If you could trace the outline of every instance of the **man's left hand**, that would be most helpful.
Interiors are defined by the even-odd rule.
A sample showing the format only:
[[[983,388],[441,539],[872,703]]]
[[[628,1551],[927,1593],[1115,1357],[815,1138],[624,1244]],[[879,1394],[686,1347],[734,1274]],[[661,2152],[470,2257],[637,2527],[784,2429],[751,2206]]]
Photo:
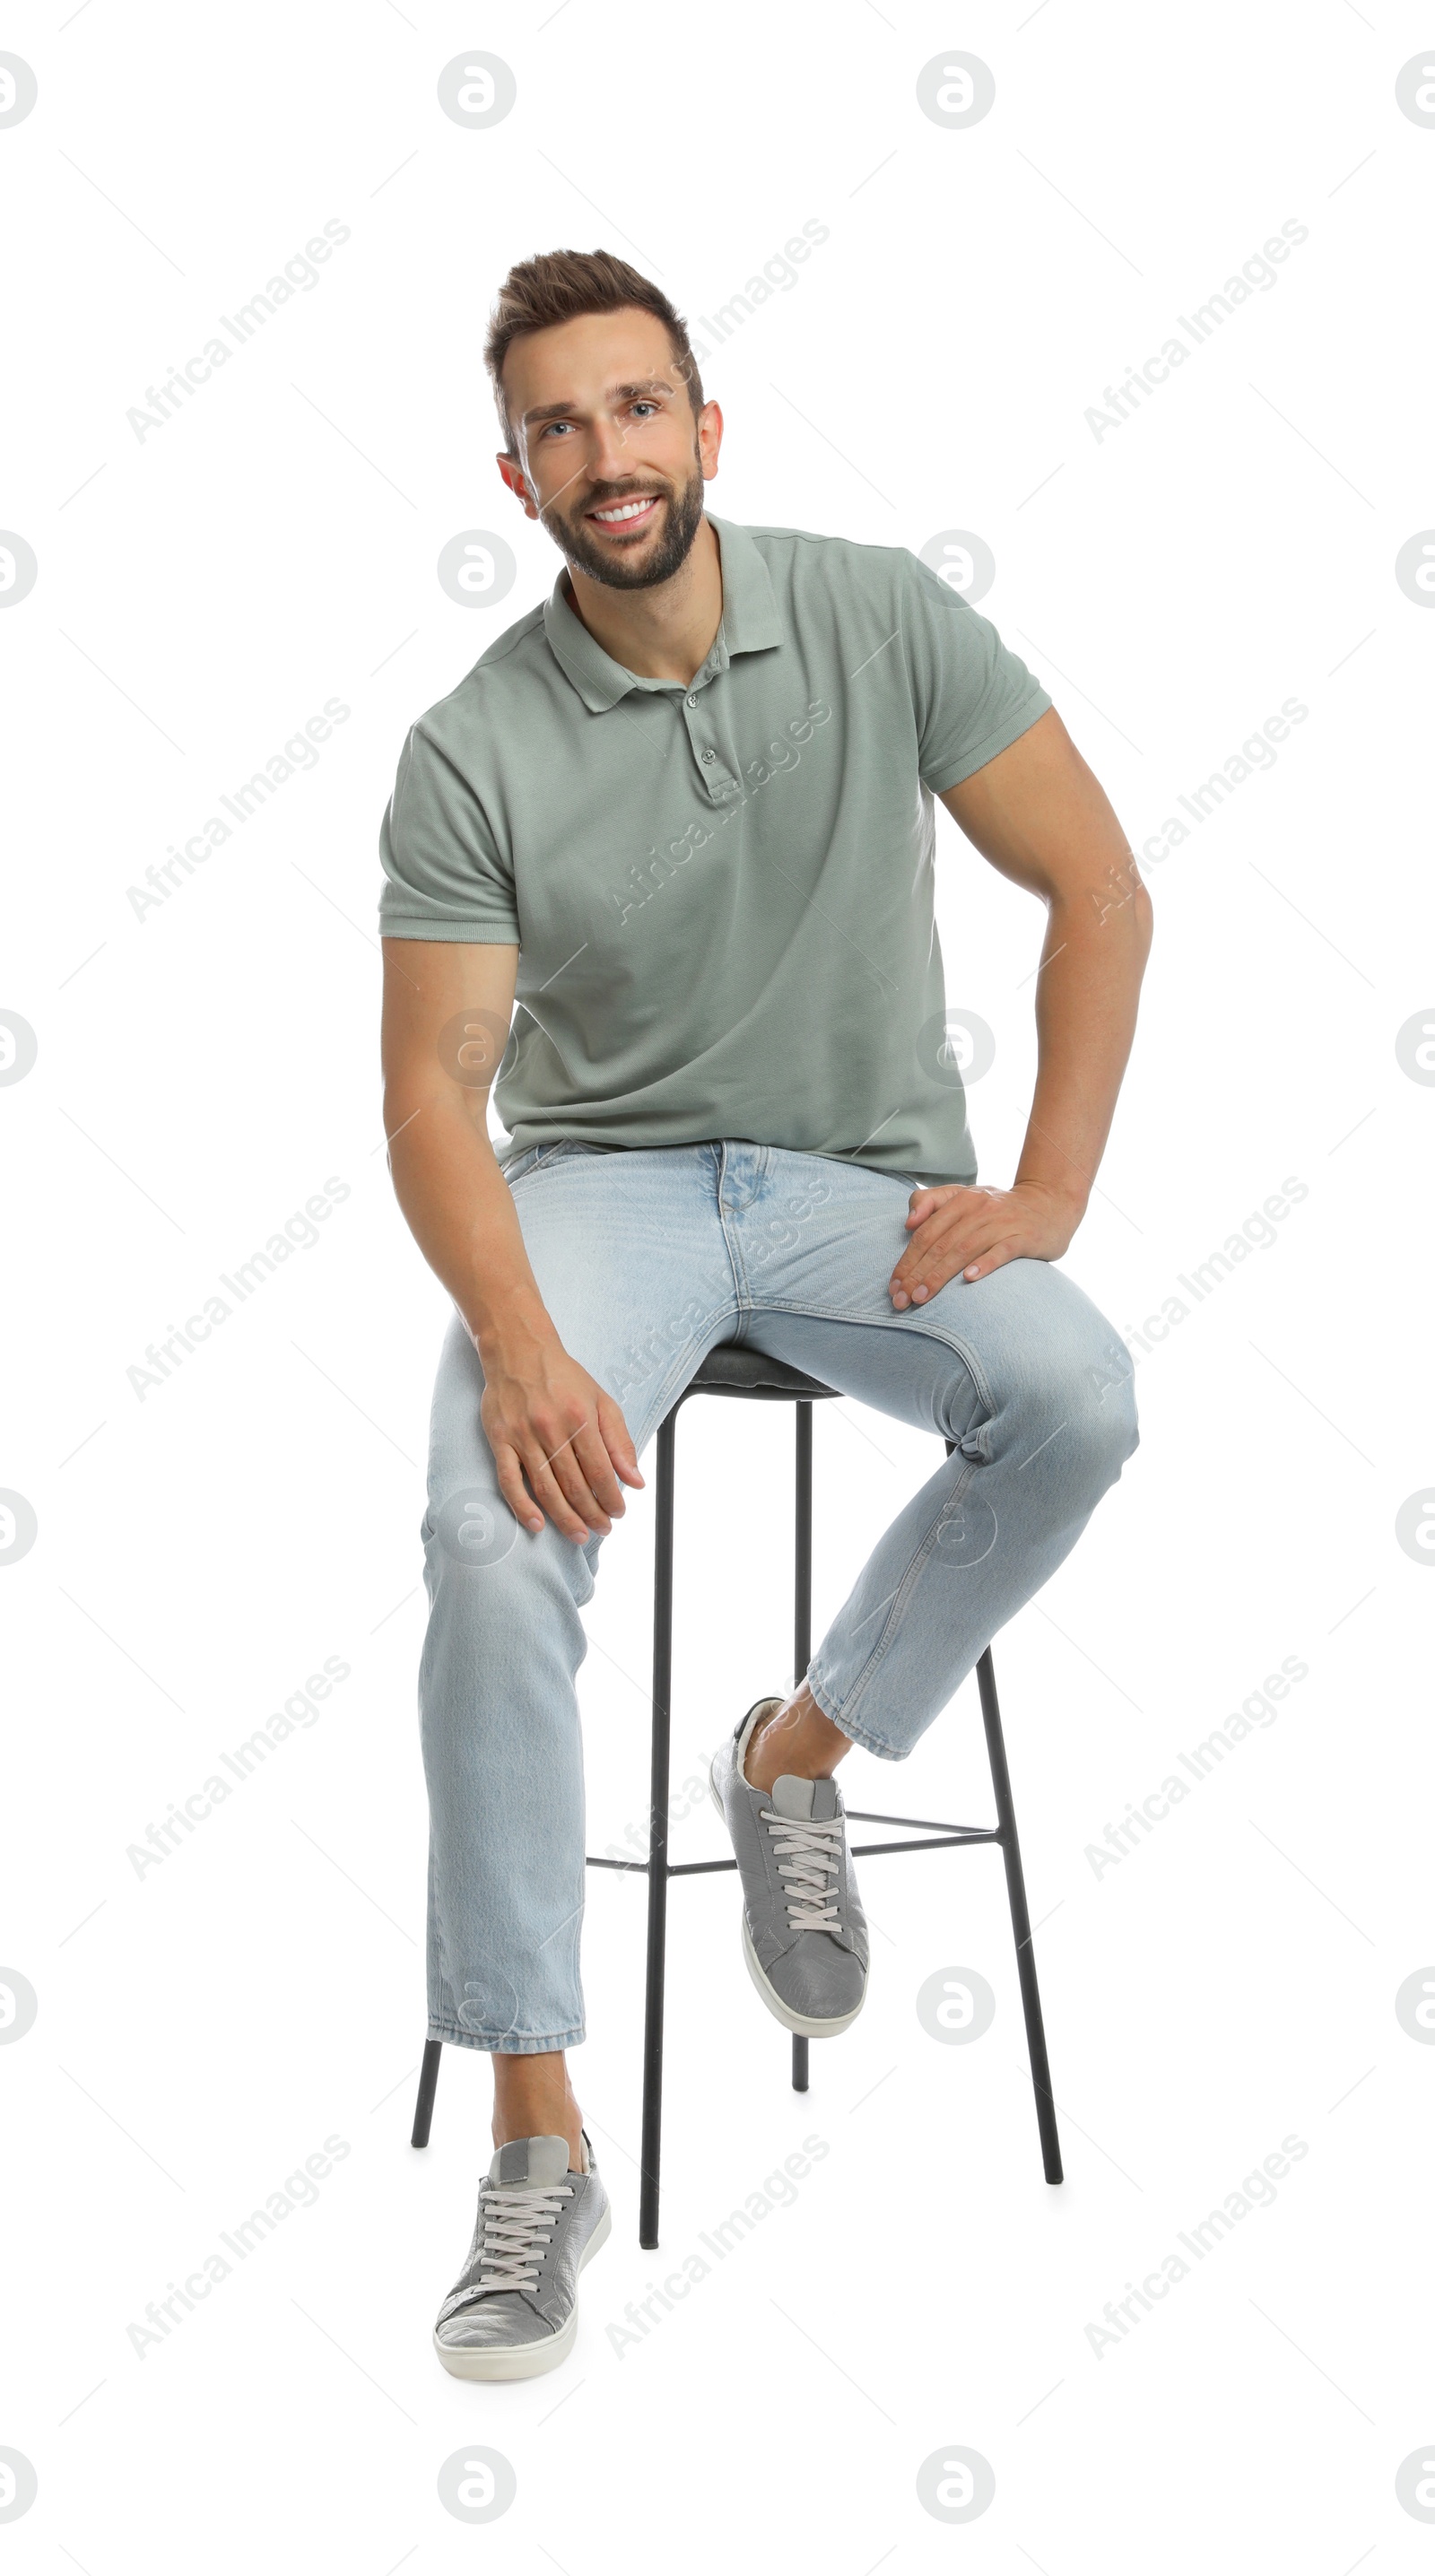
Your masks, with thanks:
[[[906,1223],[911,1239],[888,1284],[896,1309],[925,1304],[952,1278],[975,1281],[1016,1258],[1056,1259],[1068,1248],[1084,1208],[1034,1182],[1018,1183],[1008,1190],[952,1185],[914,1191]]]

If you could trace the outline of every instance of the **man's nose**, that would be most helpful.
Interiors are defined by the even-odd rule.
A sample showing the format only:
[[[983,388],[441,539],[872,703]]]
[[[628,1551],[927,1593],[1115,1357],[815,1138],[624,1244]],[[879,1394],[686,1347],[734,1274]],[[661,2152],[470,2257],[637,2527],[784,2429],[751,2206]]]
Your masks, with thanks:
[[[587,467],[590,479],[597,484],[620,482],[631,477],[634,468],[621,423],[604,416],[598,416],[590,428]]]

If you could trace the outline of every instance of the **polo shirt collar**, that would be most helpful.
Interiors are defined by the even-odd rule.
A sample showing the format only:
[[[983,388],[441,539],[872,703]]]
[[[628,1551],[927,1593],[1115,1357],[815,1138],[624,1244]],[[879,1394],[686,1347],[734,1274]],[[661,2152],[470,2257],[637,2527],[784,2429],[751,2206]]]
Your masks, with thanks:
[[[708,519],[718,538],[723,586],[723,611],[719,632],[694,686],[726,670],[732,655],[775,647],[782,642],[782,630],[767,563],[747,530],[708,514]],[[605,711],[634,689],[647,690],[678,685],[637,676],[613,659],[589,632],[564,596],[564,575],[561,571],[543,611],[546,637],[557,660],[590,711]]]

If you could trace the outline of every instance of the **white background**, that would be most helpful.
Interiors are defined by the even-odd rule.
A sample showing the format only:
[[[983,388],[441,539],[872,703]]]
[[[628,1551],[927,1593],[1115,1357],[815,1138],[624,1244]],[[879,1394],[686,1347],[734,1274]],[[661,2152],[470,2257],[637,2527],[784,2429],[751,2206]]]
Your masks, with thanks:
[[[0,136],[12,390],[0,519],[35,550],[38,580],[0,619],[15,807],[4,1005],[37,1032],[35,1070],[8,1089],[10,1387],[0,1477],[39,1517],[35,1546],[0,1571],[13,1653],[1,1958],[37,1992],[35,2026],[0,2054],[10,2109],[10,2325],[0,2440],[34,2464],[39,2496],[3,2537],[15,2569],[708,2566],[1011,2570],[1428,2567],[1433,2535],[1396,2500],[1397,2467],[1435,2434],[1426,2370],[1428,2097],[1435,2057],[1397,2023],[1395,1990],[1433,1958],[1423,1683],[1430,1571],[1396,1544],[1395,1514],[1431,1472],[1427,1273],[1413,1235],[1435,1098],[1396,1062],[1395,1032],[1432,1004],[1420,739],[1435,621],[1394,579],[1397,549],[1430,523],[1427,234],[1435,137],[1395,103],[1429,13],[1385,4],[925,8],[909,0],[676,12],[321,5],[57,6],[12,10],[3,42],[37,74],[35,110]],[[813,217],[831,236],[704,368],[728,419],[718,512],[918,549],[942,529],[978,531],[997,560],[984,610],[1045,682],[1138,846],[1290,696],[1309,717],[1150,878],[1158,926],[1137,1044],[1101,1185],[1066,1265],[1124,1334],[1294,1175],[1307,1198],[1138,1364],[1143,1445],[1071,1560],[996,1646],[1069,2179],[1042,2183],[999,1862],[991,1851],[865,1865],[876,1947],[869,2008],[798,2098],[742,1969],[730,1879],[673,1891],[663,2250],[636,2248],[642,1882],[594,1874],[584,1955],[592,2035],[574,2065],[616,2208],[564,2371],[508,2389],[446,2379],[428,2338],[467,2241],[488,2113],[483,2063],[446,2050],[430,2152],[406,2144],[423,2015],[424,1800],[414,1716],[424,1435],[446,1303],[397,1216],[380,1147],[376,832],[407,724],[552,585],[557,559],[499,488],[480,340],[498,278],[538,248],[609,245],[709,314]],[[709,1403],[682,1417],[675,1784],[788,1668],[789,1417]],[[999,1054],[971,1103],[984,1179],[1009,1177],[1029,1093],[1038,914],[941,824],[949,998],[991,1022]],[[608,1550],[582,1680],[594,1850],[644,1815],[651,1484]],[[817,1630],[933,1454],[931,1444],[844,1403],[818,1412]],[[331,697],[352,710],[316,763],[142,918],[127,893]],[[350,240],[169,423],[139,439],[125,415],[332,218]],[[332,1175],[349,1188],[318,1236],[142,1400],[126,1373]],[[902,1773],[853,1757],[848,1799],[981,1820],[989,1799],[970,1684]],[[1083,415],[1290,219],[1309,237],[1122,428],[1097,439]],[[350,1676],[245,1786],[141,1878],[126,1852],[331,1656]],[[316,2197],[141,2357],[127,2331],[331,2135],[349,2146]],[[1290,1656],[1309,1674],[1145,1842],[1098,1876],[1086,1850]],[[1085,2332],[1288,2135],[1308,2147],[1276,2194],[1110,2347]],[[606,2332],[810,2134],[828,2149],[794,2197],[633,2345]],[[506,535],[519,575],[501,607],[462,608],[436,582],[440,546],[468,527]],[[441,2463],[475,2440],[512,2463],[516,2501],[475,2538],[438,2500]],[[917,1988],[944,1967],[984,1975],[998,2012],[979,2043],[943,2047],[917,2021]],[[438,73],[474,45],[511,65],[516,107],[479,132],[440,113]],[[918,109],[918,73],[955,44],[991,66],[993,112],[951,132]],[[917,2470],[958,2443],[991,2462],[995,2502],[955,2533],[922,2507]],[[675,1856],[717,1854],[717,1820],[698,1802]]]

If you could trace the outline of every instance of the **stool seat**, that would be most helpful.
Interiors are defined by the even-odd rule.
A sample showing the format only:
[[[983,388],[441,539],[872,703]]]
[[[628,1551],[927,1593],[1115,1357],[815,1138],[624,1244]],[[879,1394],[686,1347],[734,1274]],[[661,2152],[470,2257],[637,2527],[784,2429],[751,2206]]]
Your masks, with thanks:
[[[710,1350],[683,1395],[706,1394],[775,1401],[810,1400],[835,1397],[838,1392],[790,1365],[738,1343],[727,1343]]]

